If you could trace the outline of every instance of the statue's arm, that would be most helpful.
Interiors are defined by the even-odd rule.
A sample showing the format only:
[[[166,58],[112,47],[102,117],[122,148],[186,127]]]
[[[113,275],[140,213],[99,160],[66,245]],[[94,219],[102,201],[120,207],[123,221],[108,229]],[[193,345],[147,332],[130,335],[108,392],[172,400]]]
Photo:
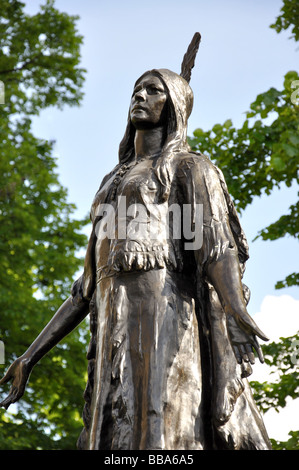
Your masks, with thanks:
[[[11,388],[9,394],[0,404],[0,406],[7,408],[12,403],[16,402],[23,394],[30,374],[35,364],[69,333],[80,324],[82,320],[86,317],[89,312],[89,302],[77,296],[71,296],[60,307],[50,321],[30,346],[25,353],[14,361],[7,371],[5,375],[0,381],[0,385],[12,381]]]
[[[185,201],[191,204],[197,203],[202,205],[203,213],[203,239],[202,246],[194,252],[195,258],[201,278],[203,277],[212,284],[215,289],[226,315],[228,332],[238,363],[244,361],[254,363],[253,348],[257,353],[259,358],[263,363],[263,357],[261,349],[258,343],[257,336],[263,340],[269,340],[266,336],[258,327],[247,311],[246,303],[244,297],[238,253],[234,238],[231,231],[226,203],[217,172],[209,160],[205,157],[193,157],[182,164],[178,173],[185,196]]]
[[[60,307],[50,321],[27,350],[22,357],[26,359],[32,368],[35,364],[68,334],[81,323],[81,322],[87,315],[89,311],[89,304],[86,302],[82,302],[78,304],[74,302],[72,297],[69,297]]]
[[[257,325],[247,311],[243,293],[239,261],[235,253],[228,250],[220,258],[208,265],[207,272],[207,276],[214,287],[217,293],[223,308],[226,314],[228,330],[235,354],[239,363],[243,361],[254,363],[254,356],[252,348],[257,352],[260,361],[264,362],[262,351],[256,336],[267,342],[269,340]]]

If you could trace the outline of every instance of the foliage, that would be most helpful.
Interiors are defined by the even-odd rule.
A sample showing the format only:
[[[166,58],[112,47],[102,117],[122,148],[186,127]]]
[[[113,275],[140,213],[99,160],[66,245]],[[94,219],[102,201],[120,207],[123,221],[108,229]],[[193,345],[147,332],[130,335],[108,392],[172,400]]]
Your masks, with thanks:
[[[290,431],[289,433],[290,439],[287,441],[279,441],[271,440],[272,444],[273,450],[299,450],[299,431]]]
[[[48,0],[36,15],[30,16],[24,13],[24,3],[14,0],[1,0],[0,42],[0,79],[5,83],[5,105],[1,107],[1,111],[7,113],[11,116],[16,113],[29,115],[36,114],[47,106],[54,105],[60,108],[65,104],[72,105],[77,105],[82,97],[82,88],[84,77],[84,69],[79,67],[80,49],[82,38],[76,31],[76,18],[60,12],[54,8],[54,1]]]
[[[220,167],[223,172],[237,209],[241,210],[251,203],[255,196],[260,196],[264,193],[269,195],[275,186],[280,187],[281,183],[285,183],[288,187],[299,181],[298,169],[299,157],[299,107],[294,95],[293,83],[297,81],[299,89],[299,77],[297,72],[293,71],[285,74],[284,86],[281,91],[271,88],[266,92],[258,95],[255,101],[250,105],[250,109],[246,114],[246,118],[242,126],[238,129],[234,127],[230,118],[222,124],[215,124],[211,130],[207,131],[196,129],[189,141],[192,148],[208,155]],[[258,236],[265,240],[273,240],[288,235],[299,238],[299,219],[298,215],[299,205],[298,200],[289,209],[289,214],[283,216],[277,221],[260,231]],[[286,280],[278,282],[277,286],[298,284],[298,277],[295,273]]]
[[[288,30],[290,28],[292,32],[292,36],[290,36],[296,40],[294,41],[299,41],[299,5],[297,0],[283,0],[283,5],[281,9],[280,14],[276,19],[275,23],[270,26],[271,28],[275,29],[277,33],[279,33],[284,30]]]
[[[298,183],[299,143],[299,77],[297,71],[291,71],[285,74],[282,91],[272,87],[266,92],[259,94],[246,113],[246,118],[242,126],[238,129],[234,127],[232,122],[229,118],[222,124],[215,124],[211,130],[196,129],[189,141],[192,149],[207,154],[222,170],[238,211],[246,208],[256,196],[270,195],[274,187],[279,187],[283,183],[287,186]],[[299,358],[294,356],[294,345],[298,344],[299,334],[289,338],[281,338],[280,342],[262,346],[266,360],[274,368],[279,377],[272,383],[251,382],[256,401],[263,412],[273,407],[278,411],[285,406],[287,397],[294,399],[299,397],[298,380]],[[258,233],[256,238],[272,241],[288,235],[299,239],[299,202],[295,201],[289,208],[289,212]],[[297,0],[284,0],[281,10],[274,24],[269,26],[279,32],[291,29],[292,37],[295,41],[299,41],[299,5]],[[288,441],[282,442],[272,440],[273,448],[277,450],[299,450],[299,431],[290,431]],[[276,283],[277,289],[289,286],[299,285],[299,273],[291,273],[283,280]]]
[[[267,382],[261,383],[253,382],[255,391],[255,397],[258,401],[260,407],[263,412],[273,408],[277,411],[282,407],[286,406],[286,401],[288,397],[294,399],[299,398],[299,388],[297,379],[299,371],[299,362],[298,351],[296,345],[299,345],[299,333],[289,338],[281,338],[279,343],[274,342],[263,346],[263,351],[265,359],[265,363],[273,368],[271,373],[278,376],[278,380],[271,384],[271,388]]]
[[[6,366],[25,351],[69,294],[74,275],[82,265],[82,261],[77,255],[79,249],[86,245],[86,237],[80,232],[87,220],[72,220],[75,206],[69,203],[67,192],[59,182],[55,160],[52,155],[54,143],[35,138],[31,131],[31,116],[48,106],[78,105],[81,99],[84,70],[79,67],[81,38],[76,31],[76,18],[55,10],[53,1],[47,1],[36,15],[30,16],[24,12],[24,3],[13,0],[1,0],[0,38],[0,78],[5,87],[5,102],[0,105],[0,169],[2,177],[0,183],[0,259],[1,339],[5,345],[5,360]],[[56,449],[75,448],[75,444],[82,425],[81,418],[82,398],[85,382],[87,329],[84,323],[38,363],[32,372],[26,392],[17,406],[13,406],[6,412],[1,408],[0,435],[0,449]],[[2,398],[7,394],[10,384],[1,389]],[[3,376],[5,369],[1,364],[0,371]]]
[[[278,413],[281,408],[286,406],[288,397],[292,399],[299,398],[298,373],[299,375],[299,356],[298,352],[299,338],[299,332],[295,335],[288,338],[281,338],[279,343],[273,343],[263,346],[263,351],[265,359],[265,363],[272,367],[272,372],[275,376],[275,380],[271,383],[266,382],[260,383],[252,380],[251,385],[254,390],[254,397],[262,411],[266,412],[270,409],[275,409]],[[272,439],[273,448],[277,450],[299,450],[299,431],[295,432],[291,430],[289,441],[283,442],[276,441]]]
[[[283,183],[290,187],[293,183],[298,183],[299,147],[299,77],[297,71],[290,71],[285,76],[282,90],[278,90],[272,87],[266,92],[259,94],[246,113],[246,118],[240,130],[235,128],[229,118],[222,124],[215,124],[211,131],[195,130],[192,138],[188,140],[193,149],[208,154],[215,163],[222,169],[237,208],[241,210],[251,203],[255,196],[260,196],[264,193],[270,195],[274,187],[279,187]],[[288,235],[299,238],[299,200],[290,206],[288,213],[272,224],[260,231],[257,236],[265,240],[274,240]],[[291,29],[294,41],[299,41],[299,6],[297,0],[284,0],[276,22],[269,26],[279,32]],[[275,287],[279,289],[285,287],[299,284],[299,273],[292,273],[283,280],[277,282]]]

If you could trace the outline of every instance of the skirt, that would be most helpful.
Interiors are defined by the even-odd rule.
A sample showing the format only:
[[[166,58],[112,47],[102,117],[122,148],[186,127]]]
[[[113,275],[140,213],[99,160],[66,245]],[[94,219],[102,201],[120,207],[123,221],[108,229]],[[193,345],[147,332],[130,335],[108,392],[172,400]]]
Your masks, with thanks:
[[[202,401],[202,379],[200,345],[194,296],[190,287],[183,283],[180,273],[169,272],[166,268],[148,271],[115,273],[98,280],[96,291],[97,332],[92,395],[87,449],[105,450],[148,450],[155,449],[180,450],[199,450],[204,448]]]

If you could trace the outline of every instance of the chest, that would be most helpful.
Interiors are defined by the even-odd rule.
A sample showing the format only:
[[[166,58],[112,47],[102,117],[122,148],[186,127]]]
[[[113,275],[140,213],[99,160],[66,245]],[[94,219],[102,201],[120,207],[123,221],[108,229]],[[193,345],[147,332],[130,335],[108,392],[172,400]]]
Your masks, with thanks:
[[[115,171],[100,189],[95,196],[92,206],[92,219],[94,220],[102,211],[104,205],[110,206],[115,210],[120,206],[127,208],[133,204],[142,204],[145,208],[151,205],[158,205],[161,185],[157,177],[151,161],[143,160],[136,164],[131,165],[127,167],[122,167]]]

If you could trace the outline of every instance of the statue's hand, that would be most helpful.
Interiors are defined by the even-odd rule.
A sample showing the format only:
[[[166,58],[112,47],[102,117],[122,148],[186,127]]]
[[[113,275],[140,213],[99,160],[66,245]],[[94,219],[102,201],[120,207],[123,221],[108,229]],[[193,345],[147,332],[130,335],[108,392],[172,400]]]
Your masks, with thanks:
[[[0,403],[0,407],[3,407],[7,409],[10,405],[20,399],[24,393],[25,389],[31,370],[28,362],[25,358],[21,356],[15,360],[9,368],[4,376],[0,381],[0,385],[4,384],[12,380],[11,388],[7,397]]]
[[[254,350],[255,350],[261,363],[265,362],[264,361],[264,357],[262,351],[255,334],[255,329],[250,330],[248,325],[244,329],[242,323],[238,324],[234,316],[229,315],[227,318],[227,326],[229,335],[236,358],[238,363],[240,364],[244,361],[253,364],[255,363],[255,359]]]

